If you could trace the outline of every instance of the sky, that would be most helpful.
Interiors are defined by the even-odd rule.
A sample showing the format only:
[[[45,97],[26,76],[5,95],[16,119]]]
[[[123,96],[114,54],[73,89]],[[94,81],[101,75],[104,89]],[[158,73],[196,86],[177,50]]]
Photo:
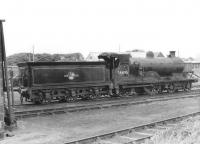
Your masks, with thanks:
[[[31,52],[34,46],[34,53],[48,53],[52,54],[57,53],[70,53],[79,52],[86,56],[90,52],[123,52],[135,49],[142,49],[146,51],[160,51],[167,55],[169,50],[174,50],[182,57],[200,57],[200,0],[0,0],[0,19],[5,19],[4,26],[4,32],[7,55],[23,52]]]

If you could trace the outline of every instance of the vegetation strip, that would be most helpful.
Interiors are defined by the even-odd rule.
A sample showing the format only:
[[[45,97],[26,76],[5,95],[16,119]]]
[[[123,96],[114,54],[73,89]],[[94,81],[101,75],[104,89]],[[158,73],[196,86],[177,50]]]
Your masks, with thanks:
[[[120,101],[116,101],[108,103],[98,104],[88,105],[77,107],[78,106],[72,107],[66,107],[50,109],[34,110],[27,111],[15,112],[15,117],[19,119],[22,118],[34,117],[39,116],[43,116],[55,114],[60,114],[70,112],[84,111],[91,110],[106,108],[116,107],[123,106],[134,105],[148,103],[159,101],[164,101],[176,99],[189,98],[199,97],[199,90],[198,93],[193,94],[187,93],[187,95],[181,96],[180,95],[173,97],[175,96],[165,97],[152,97],[145,99],[134,101],[126,101],[124,102]]]
[[[190,117],[192,117],[200,115],[200,112],[197,112],[193,113],[185,115],[172,118],[166,119],[167,120],[158,121],[151,123],[134,127],[124,129],[100,135],[98,135],[81,139],[68,142],[64,143],[67,144],[93,144],[91,143],[100,144],[106,144],[110,143],[114,144],[115,143],[108,140],[111,139],[115,136],[125,139],[129,139],[133,143],[141,143],[145,142],[145,140],[149,139],[153,136],[150,133],[146,132],[138,132],[137,134],[143,135],[143,138],[141,135],[141,137],[137,139],[137,138],[125,136],[125,135],[133,133],[139,130],[148,130],[148,128],[152,130],[155,128],[160,129],[165,129],[171,127],[173,127],[175,123]],[[119,141],[118,144],[120,144]],[[157,126],[159,127],[156,127]],[[95,143],[96,142],[98,143]]]

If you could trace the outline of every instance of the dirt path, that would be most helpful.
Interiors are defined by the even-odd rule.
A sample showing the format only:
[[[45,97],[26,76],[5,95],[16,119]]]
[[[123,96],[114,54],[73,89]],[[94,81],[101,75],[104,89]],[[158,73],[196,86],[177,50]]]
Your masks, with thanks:
[[[60,144],[77,138],[81,138],[107,132],[112,131],[119,129],[123,129],[130,126],[134,126],[165,119],[165,118],[174,117],[178,115],[182,115],[187,114],[194,112],[200,111],[200,98],[188,98],[184,99],[180,99],[167,101],[148,103],[150,104],[133,105],[116,108],[112,108],[97,110],[93,110],[81,112],[62,114],[58,115],[54,115],[46,117],[38,117],[25,119],[21,121],[18,121],[19,128],[14,131],[15,136],[6,139],[1,141],[1,144],[52,144]]]

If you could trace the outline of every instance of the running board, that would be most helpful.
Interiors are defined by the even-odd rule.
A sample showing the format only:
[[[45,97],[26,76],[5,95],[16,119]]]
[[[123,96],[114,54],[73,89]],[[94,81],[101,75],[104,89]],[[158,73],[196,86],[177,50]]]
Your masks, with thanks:
[[[152,85],[122,85],[122,88],[132,88],[145,87],[152,87]]]

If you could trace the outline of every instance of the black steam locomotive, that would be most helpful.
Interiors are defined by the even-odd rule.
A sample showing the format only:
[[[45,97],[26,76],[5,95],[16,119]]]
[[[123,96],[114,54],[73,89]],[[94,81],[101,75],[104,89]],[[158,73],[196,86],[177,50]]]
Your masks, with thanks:
[[[36,103],[42,103],[45,101],[49,102],[55,99],[62,101],[73,101],[79,99],[91,99],[106,96],[122,96],[126,95],[147,93],[151,95],[158,93],[167,92],[172,93],[179,90],[190,90],[192,83],[198,80],[191,77],[190,78],[187,72],[184,72],[184,63],[179,57],[175,57],[175,53],[171,53],[168,58],[155,58],[151,57],[145,58],[133,58],[128,54],[104,53],[98,56],[105,61],[85,62],[30,62],[18,64],[20,71],[20,88],[21,98],[24,97]]]

